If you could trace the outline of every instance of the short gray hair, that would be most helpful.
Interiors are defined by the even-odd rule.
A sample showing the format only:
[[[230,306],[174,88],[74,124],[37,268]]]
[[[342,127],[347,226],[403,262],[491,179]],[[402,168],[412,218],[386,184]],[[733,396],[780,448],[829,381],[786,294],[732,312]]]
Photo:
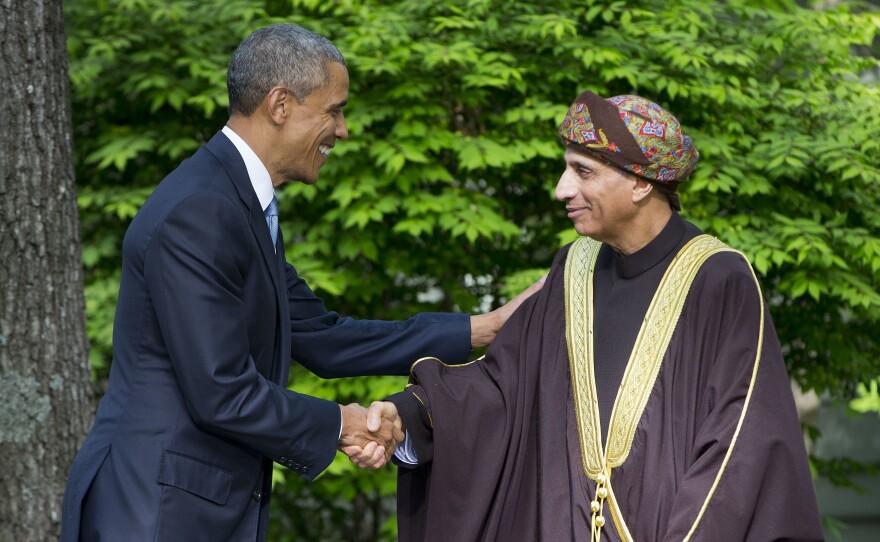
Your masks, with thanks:
[[[232,57],[227,75],[230,115],[237,112],[247,116],[253,113],[270,90],[277,85],[285,85],[300,103],[313,91],[329,81],[328,62],[335,62],[345,65],[344,58],[336,47],[324,37],[292,24],[275,24],[255,30],[238,47]]]

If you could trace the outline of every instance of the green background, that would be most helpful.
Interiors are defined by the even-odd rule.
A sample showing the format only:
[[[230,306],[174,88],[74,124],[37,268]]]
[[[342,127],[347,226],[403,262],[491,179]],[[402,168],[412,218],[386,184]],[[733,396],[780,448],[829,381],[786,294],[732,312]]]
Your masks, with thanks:
[[[344,54],[350,74],[349,140],[337,145],[316,186],[290,184],[281,188],[281,220],[288,258],[332,309],[355,317],[404,318],[423,310],[481,312],[496,306],[541,275],[560,246],[576,236],[552,191],[564,164],[555,129],[571,101],[585,88],[606,96],[636,92],[675,112],[701,153],[700,166],[682,189],[683,216],[749,256],[762,282],[794,381],[841,409],[875,414],[880,408],[875,379],[880,373],[880,277],[880,104],[878,46],[879,15],[869,3],[723,0],[509,2],[482,0],[440,1],[68,0],[64,3],[72,84],[78,196],[81,218],[93,377],[104,384],[111,359],[112,324],[119,278],[121,239],[132,216],[161,179],[221,127],[227,119],[225,71],[235,45],[255,28],[275,22],[293,22],[330,38]],[[308,486],[291,473],[277,468],[270,540],[394,540],[394,471],[358,472],[342,455],[318,481]],[[321,380],[294,366],[291,388],[342,402],[368,402],[401,389],[400,378]],[[880,458],[815,453],[811,462],[822,484],[870,480]],[[827,515],[829,533],[846,532],[840,519]],[[807,428],[820,443],[820,423]]]

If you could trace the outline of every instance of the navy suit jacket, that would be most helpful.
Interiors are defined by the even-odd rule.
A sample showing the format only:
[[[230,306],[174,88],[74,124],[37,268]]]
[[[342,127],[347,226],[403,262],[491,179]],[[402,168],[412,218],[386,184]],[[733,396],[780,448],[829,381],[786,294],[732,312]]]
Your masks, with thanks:
[[[356,320],[331,313],[285,260],[281,235],[274,249],[265,218],[240,154],[226,136],[220,133],[161,182],[133,220],[124,238],[122,273],[113,337],[114,356],[108,389],[102,400],[93,427],[71,467],[64,500],[61,540],[187,541],[265,540],[272,462],[276,461],[310,480],[327,467],[335,455],[341,414],[336,403],[286,390],[290,357],[324,378],[358,375],[406,374],[413,360],[426,355],[463,363],[470,350],[469,318],[463,314],[426,313],[401,322]]]

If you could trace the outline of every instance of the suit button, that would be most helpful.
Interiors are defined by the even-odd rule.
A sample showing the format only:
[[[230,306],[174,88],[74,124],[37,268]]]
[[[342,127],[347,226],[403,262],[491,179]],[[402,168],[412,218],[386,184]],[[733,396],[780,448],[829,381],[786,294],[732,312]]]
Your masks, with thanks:
[[[261,499],[262,495],[260,490],[255,490],[252,495],[253,500],[257,502],[259,502]]]

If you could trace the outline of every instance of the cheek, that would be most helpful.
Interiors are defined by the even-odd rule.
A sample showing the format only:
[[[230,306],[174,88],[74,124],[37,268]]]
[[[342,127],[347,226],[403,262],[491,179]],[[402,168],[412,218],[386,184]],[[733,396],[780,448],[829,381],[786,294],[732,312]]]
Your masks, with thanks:
[[[337,123],[332,117],[325,120],[321,125],[318,136],[319,140],[323,142],[325,140],[332,134],[335,133]]]
[[[582,182],[578,187],[579,196],[595,210],[596,208],[602,202],[601,194],[596,191],[595,187],[588,182]]]

